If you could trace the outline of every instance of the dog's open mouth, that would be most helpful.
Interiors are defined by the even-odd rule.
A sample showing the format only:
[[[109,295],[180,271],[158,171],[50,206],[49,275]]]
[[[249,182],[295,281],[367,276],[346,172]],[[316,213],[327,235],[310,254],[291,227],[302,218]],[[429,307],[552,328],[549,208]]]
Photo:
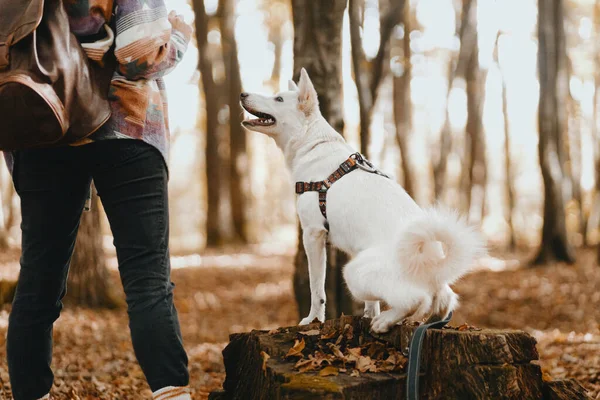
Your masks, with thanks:
[[[272,115],[254,110],[246,105],[242,104],[243,108],[249,113],[258,118],[252,118],[244,120],[243,123],[246,126],[271,126],[275,124],[276,120]]]

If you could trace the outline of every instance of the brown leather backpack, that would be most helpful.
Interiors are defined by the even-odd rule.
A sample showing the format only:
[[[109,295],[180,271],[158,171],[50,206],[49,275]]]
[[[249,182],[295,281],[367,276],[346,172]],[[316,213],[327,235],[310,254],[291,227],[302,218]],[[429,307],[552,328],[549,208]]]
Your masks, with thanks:
[[[89,60],[75,36],[70,32],[68,16],[63,5],[63,0],[0,0],[0,150],[10,151],[29,148],[50,146],[74,142],[88,136],[98,129],[110,116],[110,107],[107,99],[111,73],[110,65],[102,68]]]

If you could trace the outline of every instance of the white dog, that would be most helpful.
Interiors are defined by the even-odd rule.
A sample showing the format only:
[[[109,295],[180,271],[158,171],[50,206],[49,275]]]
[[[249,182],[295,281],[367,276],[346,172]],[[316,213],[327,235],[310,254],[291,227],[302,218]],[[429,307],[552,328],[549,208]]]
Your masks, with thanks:
[[[303,232],[303,242],[308,259],[311,296],[311,312],[299,324],[308,324],[315,318],[324,322],[325,312],[326,236],[332,245],[354,257],[344,268],[344,277],[349,290],[357,300],[365,302],[364,315],[372,318],[372,330],[383,333],[408,316],[420,319],[431,313],[433,319],[445,318],[456,306],[458,297],[448,286],[472,269],[475,259],[485,252],[483,238],[454,214],[434,208],[422,210],[398,183],[393,180],[359,167],[334,182],[326,192],[326,218],[320,209],[318,191],[308,191],[298,196],[297,209]],[[288,91],[272,96],[241,93],[241,103],[244,109],[258,118],[244,120],[245,128],[271,136],[284,153],[286,161],[296,182],[318,182],[324,180],[355,152],[321,115],[316,92],[306,72],[303,68],[298,85],[290,81]],[[379,300],[386,302],[392,308],[380,313]]]

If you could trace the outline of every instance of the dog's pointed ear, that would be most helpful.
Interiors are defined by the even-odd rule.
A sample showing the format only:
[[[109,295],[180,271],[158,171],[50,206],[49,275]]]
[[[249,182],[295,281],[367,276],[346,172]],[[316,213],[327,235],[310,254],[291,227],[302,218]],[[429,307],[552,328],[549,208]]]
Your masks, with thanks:
[[[290,79],[288,82],[288,89],[289,91],[293,91],[298,92],[299,90],[298,86],[296,84],[293,80]]]
[[[298,86],[299,100],[299,105],[301,110],[307,115],[308,115],[318,109],[318,100],[317,93],[305,69],[303,67],[301,70],[300,78]]]

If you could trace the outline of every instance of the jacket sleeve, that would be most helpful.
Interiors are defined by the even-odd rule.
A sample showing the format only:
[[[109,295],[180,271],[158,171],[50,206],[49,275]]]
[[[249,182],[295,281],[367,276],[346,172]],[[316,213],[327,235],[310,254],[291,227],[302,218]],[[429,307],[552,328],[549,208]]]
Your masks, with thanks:
[[[187,49],[189,38],[184,36],[180,31],[173,29],[168,19],[167,10],[163,0],[118,0],[115,12],[116,26],[115,53],[119,66],[119,73],[129,80],[144,79],[156,79],[165,75],[175,68]]]

